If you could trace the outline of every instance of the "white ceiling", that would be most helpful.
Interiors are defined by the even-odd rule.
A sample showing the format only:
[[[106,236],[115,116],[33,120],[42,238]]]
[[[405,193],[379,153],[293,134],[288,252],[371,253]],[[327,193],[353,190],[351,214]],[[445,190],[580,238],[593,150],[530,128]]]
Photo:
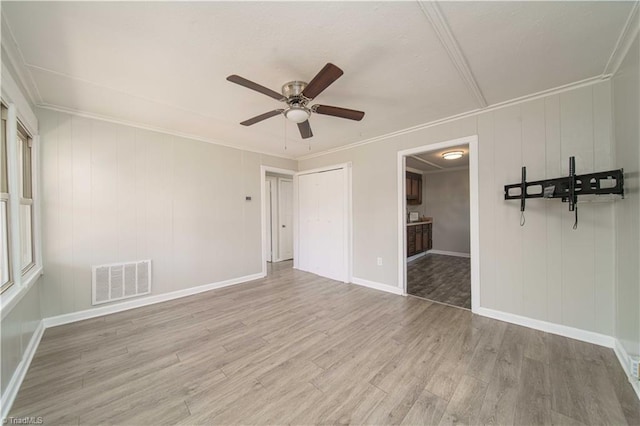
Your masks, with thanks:
[[[2,12],[19,50],[17,67],[31,75],[24,80],[34,82],[34,100],[37,104],[86,113],[193,136],[220,143],[285,156],[295,157],[315,153],[603,74],[634,3],[628,2],[453,2],[449,3],[381,2],[2,2]],[[284,105],[273,99],[224,80],[235,73],[279,92],[282,84],[293,79],[308,81],[329,61],[343,69],[345,74],[317,98],[315,102],[366,111],[365,119],[358,122],[314,114],[310,119],[314,137],[303,142],[295,125],[278,116],[246,128],[238,122]]]

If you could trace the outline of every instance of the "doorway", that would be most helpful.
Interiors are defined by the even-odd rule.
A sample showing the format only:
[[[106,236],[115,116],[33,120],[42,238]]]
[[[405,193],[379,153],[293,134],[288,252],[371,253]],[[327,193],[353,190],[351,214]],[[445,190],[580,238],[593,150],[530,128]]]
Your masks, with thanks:
[[[286,268],[292,267],[294,254],[293,245],[293,219],[294,215],[293,192],[293,176],[295,172],[290,170],[261,166],[262,194],[262,230],[263,252],[263,274]]]
[[[399,279],[405,295],[411,295],[454,306],[469,309],[475,312],[480,305],[479,260],[477,135],[401,151],[398,154],[398,182],[399,188],[398,208],[399,254]],[[457,155],[446,155],[455,158],[447,159],[442,155],[455,152]]]

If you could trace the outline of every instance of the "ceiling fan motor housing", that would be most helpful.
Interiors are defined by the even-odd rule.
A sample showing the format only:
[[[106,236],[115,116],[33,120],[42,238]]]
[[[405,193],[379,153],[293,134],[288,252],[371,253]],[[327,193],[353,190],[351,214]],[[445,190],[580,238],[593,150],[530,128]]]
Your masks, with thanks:
[[[286,98],[286,102],[289,107],[284,112],[285,117],[296,123],[300,123],[305,121],[309,118],[311,111],[306,106],[309,100],[302,93],[307,85],[307,82],[297,81],[292,81],[282,85],[282,93]]]
[[[288,99],[297,98],[301,98],[303,90],[306,88],[307,84],[306,82],[298,81],[290,81],[292,82],[285,83],[282,87],[282,94]]]

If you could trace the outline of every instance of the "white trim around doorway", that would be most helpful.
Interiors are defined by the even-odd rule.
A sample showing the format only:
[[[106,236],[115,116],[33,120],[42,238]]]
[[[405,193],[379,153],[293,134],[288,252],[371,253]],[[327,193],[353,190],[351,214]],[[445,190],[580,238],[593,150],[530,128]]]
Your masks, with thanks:
[[[465,137],[398,151],[397,158],[398,217],[398,278],[399,286],[402,290],[403,295],[407,295],[406,234],[406,199],[405,184],[406,156],[448,148],[467,144],[469,148],[470,209],[470,245],[471,267],[471,309],[473,313],[477,313],[481,306],[480,294],[479,229],[479,208],[478,135],[473,135]]]
[[[267,172],[285,175],[293,177],[296,172],[294,170],[284,169],[268,166],[261,165],[260,168],[261,195],[260,199],[261,209],[261,235],[262,257],[262,275],[266,277],[267,271],[267,239],[266,228],[267,224],[266,215],[266,206],[265,202],[266,194],[265,188],[266,180],[266,174]]]

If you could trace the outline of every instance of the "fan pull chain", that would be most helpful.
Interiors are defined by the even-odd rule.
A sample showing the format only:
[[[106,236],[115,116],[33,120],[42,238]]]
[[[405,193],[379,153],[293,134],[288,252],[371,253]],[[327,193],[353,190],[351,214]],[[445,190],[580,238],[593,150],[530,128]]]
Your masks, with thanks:
[[[286,117],[284,117],[283,122],[284,127],[283,131],[284,137],[284,146],[285,152],[287,149],[287,143],[286,126]]]

